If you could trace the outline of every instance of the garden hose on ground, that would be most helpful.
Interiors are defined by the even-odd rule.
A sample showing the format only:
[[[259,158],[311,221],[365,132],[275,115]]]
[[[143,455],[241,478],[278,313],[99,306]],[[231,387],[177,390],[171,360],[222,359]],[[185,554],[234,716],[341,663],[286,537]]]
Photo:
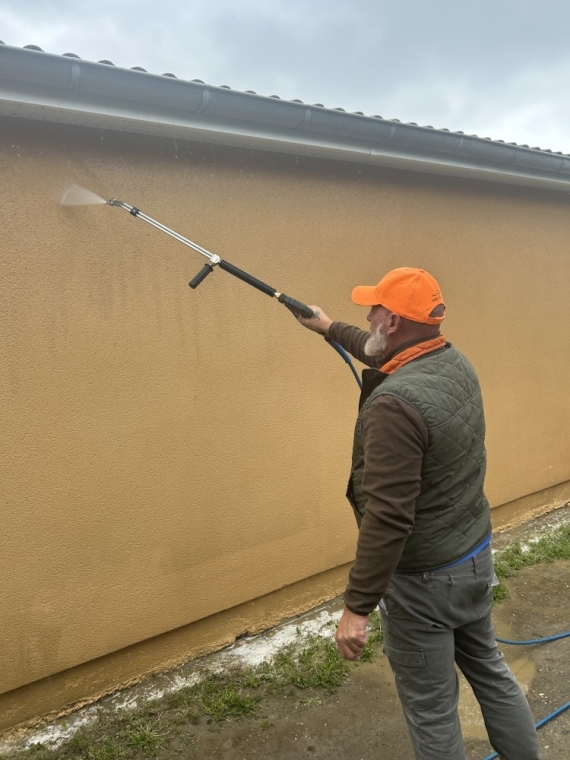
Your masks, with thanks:
[[[510,645],[532,645],[537,644],[544,643],[557,640],[570,636],[570,631],[563,633],[543,638],[536,639],[530,640],[520,640],[522,641],[503,639],[496,636],[496,641],[502,643]]]
[[[496,641],[505,644],[519,646],[540,644],[565,638],[570,636],[570,631],[564,633],[542,638],[530,640],[509,640],[496,637]],[[535,725],[537,730],[570,708],[570,702],[567,702],[539,721]],[[499,757],[498,752],[494,752],[483,759],[485,760],[493,760]]]

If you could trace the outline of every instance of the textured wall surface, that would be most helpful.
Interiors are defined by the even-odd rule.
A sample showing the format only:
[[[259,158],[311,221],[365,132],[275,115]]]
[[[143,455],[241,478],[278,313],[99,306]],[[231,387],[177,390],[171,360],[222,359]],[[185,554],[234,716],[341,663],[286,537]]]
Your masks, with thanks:
[[[449,309],[444,332],[468,357],[479,371],[486,403],[489,457],[488,495],[496,506],[570,479],[570,399],[567,388],[570,347],[570,209],[566,195],[379,170],[328,162],[86,130],[4,121],[0,145],[2,254],[0,258],[0,446],[2,533],[0,560],[0,694],[195,621],[347,562],[353,557],[356,530],[344,494],[357,400],[357,386],[343,362],[320,338],[300,328],[283,306],[218,270],[194,292],[186,285],[205,260],[122,210],[103,206],[61,207],[58,199],[72,181],[103,196],[123,199],[290,295],[322,306],[331,316],[366,327],[365,311],[349,302],[353,285],[376,282],[387,269],[402,265],[427,267],[439,280]]]

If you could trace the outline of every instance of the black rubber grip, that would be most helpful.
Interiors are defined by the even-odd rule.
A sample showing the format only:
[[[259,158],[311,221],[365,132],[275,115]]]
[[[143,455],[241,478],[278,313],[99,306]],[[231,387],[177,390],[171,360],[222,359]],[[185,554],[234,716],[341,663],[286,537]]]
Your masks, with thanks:
[[[220,268],[271,297],[273,297],[277,291],[273,288],[242,270],[226,261],[222,260],[218,263]]]
[[[197,287],[210,273],[214,271],[214,268],[210,264],[206,264],[189,283],[189,286],[193,289],[197,288]]]
[[[314,314],[313,310],[303,303],[284,294],[281,294],[277,299],[282,303],[296,316],[300,316],[306,318],[313,318]]]

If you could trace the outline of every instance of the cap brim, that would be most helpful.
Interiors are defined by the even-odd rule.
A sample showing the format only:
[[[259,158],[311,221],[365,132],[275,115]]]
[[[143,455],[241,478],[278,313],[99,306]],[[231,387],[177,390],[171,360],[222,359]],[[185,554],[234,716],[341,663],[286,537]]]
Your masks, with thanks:
[[[364,306],[371,306],[378,305],[379,303],[376,286],[358,286],[353,289],[351,296],[354,303]]]

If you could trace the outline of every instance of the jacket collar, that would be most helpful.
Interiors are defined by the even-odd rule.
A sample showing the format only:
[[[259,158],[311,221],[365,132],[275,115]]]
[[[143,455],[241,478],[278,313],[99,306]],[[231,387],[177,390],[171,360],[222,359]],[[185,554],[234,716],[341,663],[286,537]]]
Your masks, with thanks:
[[[402,343],[379,360],[380,369],[364,369],[362,373],[362,388],[359,400],[359,411],[371,394],[389,375],[405,364],[414,359],[437,350],[445,345],[445,338],[438,333],[427,339],[416,339]],[[436,344],[426,350],[425,344]],[[392,362],[398,363],[392,368]],[[409,352],[414,352],[411,356]]]
[[[446,342],[444,335],[437,335],[432,338],[419,341],[412,341],[397,347],[388,360],[384,359],[379,371],[387,374],[391,374],[406,364],[413,360],[444,347]]]

